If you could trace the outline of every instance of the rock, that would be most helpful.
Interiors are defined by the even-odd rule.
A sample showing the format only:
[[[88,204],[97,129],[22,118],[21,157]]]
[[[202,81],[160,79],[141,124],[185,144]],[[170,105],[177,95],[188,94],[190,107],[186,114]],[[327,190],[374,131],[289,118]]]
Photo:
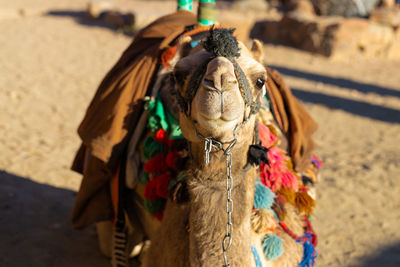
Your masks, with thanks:
[[[125,14],[124,19],[124,24],[128,26],[132,26],[135,25],[136,19],[135,15],[131,12],[129,12]]]
[[[122,28],[124,25],[124,17],[120,12],[114,11],[106,11],[101,14],[100,19],[107,24],[113,27],[120,28]]]
[[[393,0],[381,0],[379,5],[382,7],[393,8],[395,6],[395,2],[397,1]]]
[[[281,20],[271,21],[264,21],[256,23],[251,32],[251,37],[260,39],[265,42],[288,45],[304,50],[324,55],[336,60],[348,60],[354,57],[400,59],[400,27],[394,27],[361,18],[322,17],[314,16],[300,12],[291,12],[283,16]]]
[[[315,12],[314,7],[310,0],[287,0],[289,1],[285,1],[285,7],[287,11],[292,12],[294,11],[297,12],[315,15]]]
[[[378,4],[379,0],[315,0],[314,2],[316,10],[319,15],[328,16],[339,16],[348,17],[361,16],[365,16]]]
[[[242,10],[256,10],[263,11],[267,10],[268,6],[268,5],[267,1],[263,0],[234,0],[232,6],[233,9]]]
[[[89,1],[87,8],[86,13],[88,17],[94,19],[98,19],[103,12],[111,10],[113,7],[113,6],[110,2],[104,1],[91,1],[90,3]]]
[[[400,9],[394,8],[393,9],[389,8],[379,8],[374,10],[373,10],[370,15],[370,20],[378,23],[388,25],[394,27],[398,27],[400,24]]]

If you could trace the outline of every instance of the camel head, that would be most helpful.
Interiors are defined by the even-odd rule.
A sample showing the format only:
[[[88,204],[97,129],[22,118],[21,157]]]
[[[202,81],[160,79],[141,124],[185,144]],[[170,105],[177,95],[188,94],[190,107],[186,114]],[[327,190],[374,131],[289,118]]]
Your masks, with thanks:
[[[254,40],[252,48],[249,50],[233,36],[233,29],[211,29],[208,37],[179,60],[175,65],[174,74],[178,89],[178,98],[181,109],[179,117],[182,133],[190,143],[204,143],[204,137],[211,138],[223,143],[228,143],[235,139],[239,142],[252,140],[254,130],[255,114],[265,93],[264,83],[267,78],[266,70],[262,64],[262,46],[260,42]],[[186,38],[181,44],[193,42],[190,38]]]

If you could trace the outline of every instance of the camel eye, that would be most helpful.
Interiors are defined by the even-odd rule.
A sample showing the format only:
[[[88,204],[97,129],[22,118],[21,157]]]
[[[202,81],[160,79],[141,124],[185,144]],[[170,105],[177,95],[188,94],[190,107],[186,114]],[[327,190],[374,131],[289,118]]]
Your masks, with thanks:
[[[264,85],[265,81],[264,79],[260,78],[258,80],[257,78],[256,85],[257,89],[262,89]]]

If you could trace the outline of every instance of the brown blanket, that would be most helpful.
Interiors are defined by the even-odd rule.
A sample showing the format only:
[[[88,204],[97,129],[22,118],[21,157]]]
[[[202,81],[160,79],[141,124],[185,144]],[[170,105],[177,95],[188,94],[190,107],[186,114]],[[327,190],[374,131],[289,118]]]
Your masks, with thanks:
[[[141,113],[143,106],[141,100],[152,85],[160,59],[161,52],[177,37],[183,33],[185,27],[196,23],[196,18],[194,14],[186,11],[180,11],[173,14],[160,18],[145,28],[137,35],[132,43],[125,51],[117,63],[106,76],[100,85],[94,97],[78,130],[83,143],[75,158],[72,169],[84,175],[71,216],[72,225],[76,228],[83,228],[95,222],[105,220],[111,220],[114,215],[110,193],[110,181],[115,171]],[[310,156],[314,146],[310,135],[317,129],[315,124],[299,102],[291,93],[289,88],[284,84],[278,72],[267,68],[269,77],[268,82],[268,89],[274,100],[281,126],[290,141],[290,153],[294,160],[296,170],[301,171],[310,163]],[[88,150],[92,155],[85,163],[85,155]]]
[[[312,139],[312,134],[317,130],[317,125],[303,106],[298,99],[294,97],[289,87],[284,82],[279,72],[270,68],[266,67],[268,76],[267,83],[267,89],[272,97],[278,121],[289,142],[289,153],[292,159],[296,171],[303,172],[311,165],[311,153],[315,150],[316,146]]]
[[[185,11],[180,11],[170,15],[162,17],[151,24],[138,33],[131,45],[126,49],[117,63],[106,76],[100,85],[94,97],[78,130],[83,143],[77,154],[71,169],[84,174],[83,180],[72,211],[71,220],[74,227],[79,228],[89,225],[97,221],[113,219],[113,211],[111,203],[109,184],[112,174],[116,169],[121,156],[129,141],[129,137],[133,131],[142,110],[141,100],[151,86],[158,66],[161,51],[165,48],[178,36],[184,31],[185,27],[195,24],[197,20],[193,13]],[[91,155],[84,172],[85,152],[86,148],[90,151]]]

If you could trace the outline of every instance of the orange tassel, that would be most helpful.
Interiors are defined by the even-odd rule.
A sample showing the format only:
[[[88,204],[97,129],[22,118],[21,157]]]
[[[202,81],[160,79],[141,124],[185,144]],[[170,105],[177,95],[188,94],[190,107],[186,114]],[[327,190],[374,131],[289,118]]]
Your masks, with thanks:
[[[296,195],[294,191],[292,189],[288,188],[284,188],[282,187],[277,193],[277,195],[282,196],[286,201],[287,202],[294,204],[295,202]]]
[[[301,191],[300,191],[296,193],[295,203],[299,211],[304,213],[307,215],[308,215],[313,212],[312,211],[315,206],[315,201],[309,196],[307,192]]]

